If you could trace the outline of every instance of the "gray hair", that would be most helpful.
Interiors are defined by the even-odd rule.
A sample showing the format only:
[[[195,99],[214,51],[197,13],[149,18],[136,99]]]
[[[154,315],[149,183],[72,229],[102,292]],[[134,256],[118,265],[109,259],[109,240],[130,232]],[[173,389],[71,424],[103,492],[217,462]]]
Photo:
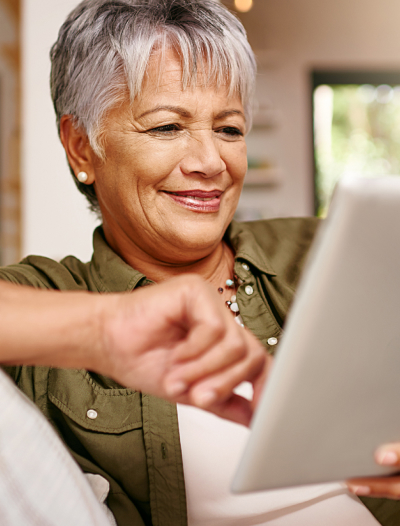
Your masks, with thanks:
[[[155,50],[161,49],[162,55],[170,45],[179,53],[182,63],[182,81],[184,89],[195,85],[198,71],[205,72],[207,83],[219,86],[228,84],[229,94],[239,93],[246,113],[247,129],[251,128],[251,100],[253,95],[256,69],[254,56],[247,39],[245,30],[239,20],[216,0],[83,0],[70,14],[60,30],[58,38],[51,51],[52,68],[51,73],[51,90],[58,126],[63,115],[72,115],[76,126],[85,130],[93,150],[99,158],[104,159],[104,150],[101,143],[102,123],[107,112],[125,99],[127,90],[132,101],[139,95],[149,60]],[[74,177],[79,190],[86,195],[93,211],[100,212],[93,185],[82,184]]]

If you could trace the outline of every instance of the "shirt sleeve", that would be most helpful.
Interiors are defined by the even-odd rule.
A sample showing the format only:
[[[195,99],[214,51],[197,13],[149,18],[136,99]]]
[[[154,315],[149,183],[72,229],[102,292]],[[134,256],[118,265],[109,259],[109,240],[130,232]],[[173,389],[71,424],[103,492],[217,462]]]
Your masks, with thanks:
[[[48,289],[52,288],[46,275],[39,270],[28,264],[22,263],[0,268],[0,280],[15,284]]]
[[[46,289],[52,288],[46,276],[29,264],[21,263],[5,267],[0,268],[0,280],[6,281],[18,285],[29,286],[37,288]],[[0,364],[0,368],[17,384],[22,370],[22,366],[8,366]]]

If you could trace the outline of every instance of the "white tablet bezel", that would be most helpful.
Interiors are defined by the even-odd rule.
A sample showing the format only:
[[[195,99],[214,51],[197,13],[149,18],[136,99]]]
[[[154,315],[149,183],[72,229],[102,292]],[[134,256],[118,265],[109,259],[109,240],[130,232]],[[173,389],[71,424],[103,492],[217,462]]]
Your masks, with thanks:
[[[233,492],[244,492],[342,480],[352,477],[393,473],[391,468],[379,466],[374,462],[373,451],[383,443],[400,440],[400,176],[367,180],[356,178],[344,179],[337,188],[328,218],[318,234],[280,342],[275,364],[252,423],[252,432],[232,485]]]

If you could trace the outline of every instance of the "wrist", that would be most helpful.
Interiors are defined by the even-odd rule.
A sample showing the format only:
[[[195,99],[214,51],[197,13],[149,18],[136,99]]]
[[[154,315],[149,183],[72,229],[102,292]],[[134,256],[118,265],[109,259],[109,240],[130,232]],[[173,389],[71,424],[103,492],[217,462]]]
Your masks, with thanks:
[[[115,313],[118,312],[118,307],[120,300],[120,294],[98,294],[94,299],[92,315],[88,321],[89,330],[93,338],[91,346],[86,350],[87,354],[88,365],[84,367],[105,375],[112,376],[113,362],[111,355],[111,351],[114,346],[114,341],[112,328],[115,323]]]

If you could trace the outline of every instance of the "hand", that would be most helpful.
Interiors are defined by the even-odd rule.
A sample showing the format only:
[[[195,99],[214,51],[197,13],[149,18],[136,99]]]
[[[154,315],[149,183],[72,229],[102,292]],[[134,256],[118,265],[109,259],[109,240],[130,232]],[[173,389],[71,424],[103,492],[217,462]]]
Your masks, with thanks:
[[[400,476],[394,476],[396,475],[388,477],[373,477],[353,479],[348,481],[347,483],[350,490],[357,495],[362,496],[378,497],[392,499],[400,499]],[[375,453],[375,460],[380,465],[386,466],[399,467],[400,472],[400,443],[392,443],[380,447]]]
[[[214,289],[197,275],[185,275],[161,284],[142,288],[131,293],[113,294],[96,294],[85,292],[64,292],[41,290],[0,282],[0,364],[5,365],[30,365],[88,369],[113,378],[123,385],[176,402],[186,403],[205,408],[219,415],[244,424],[249,423],[271,360],[266,358],[266,351],[252,334],[238,325]],[[255,395],[252,403],[232,393],[233,388],[244,381],[253,382]]]
[[[226,418],[247,425],[250,421],[257,400],[271,363],[264,348],[252,334],[238,325],[215,291],[197,275],[186,275],[168,281],[162,284],[146,287],[127,294],[104,296],[104,309],[102,326],[103,354],[105,362],[97,361],[92,369],[109,376],[126,386],[176,402],[194,405],[206,409]],[[255,393],[253,403],[233,393],[233,388],[244,381],[253,382]]]

